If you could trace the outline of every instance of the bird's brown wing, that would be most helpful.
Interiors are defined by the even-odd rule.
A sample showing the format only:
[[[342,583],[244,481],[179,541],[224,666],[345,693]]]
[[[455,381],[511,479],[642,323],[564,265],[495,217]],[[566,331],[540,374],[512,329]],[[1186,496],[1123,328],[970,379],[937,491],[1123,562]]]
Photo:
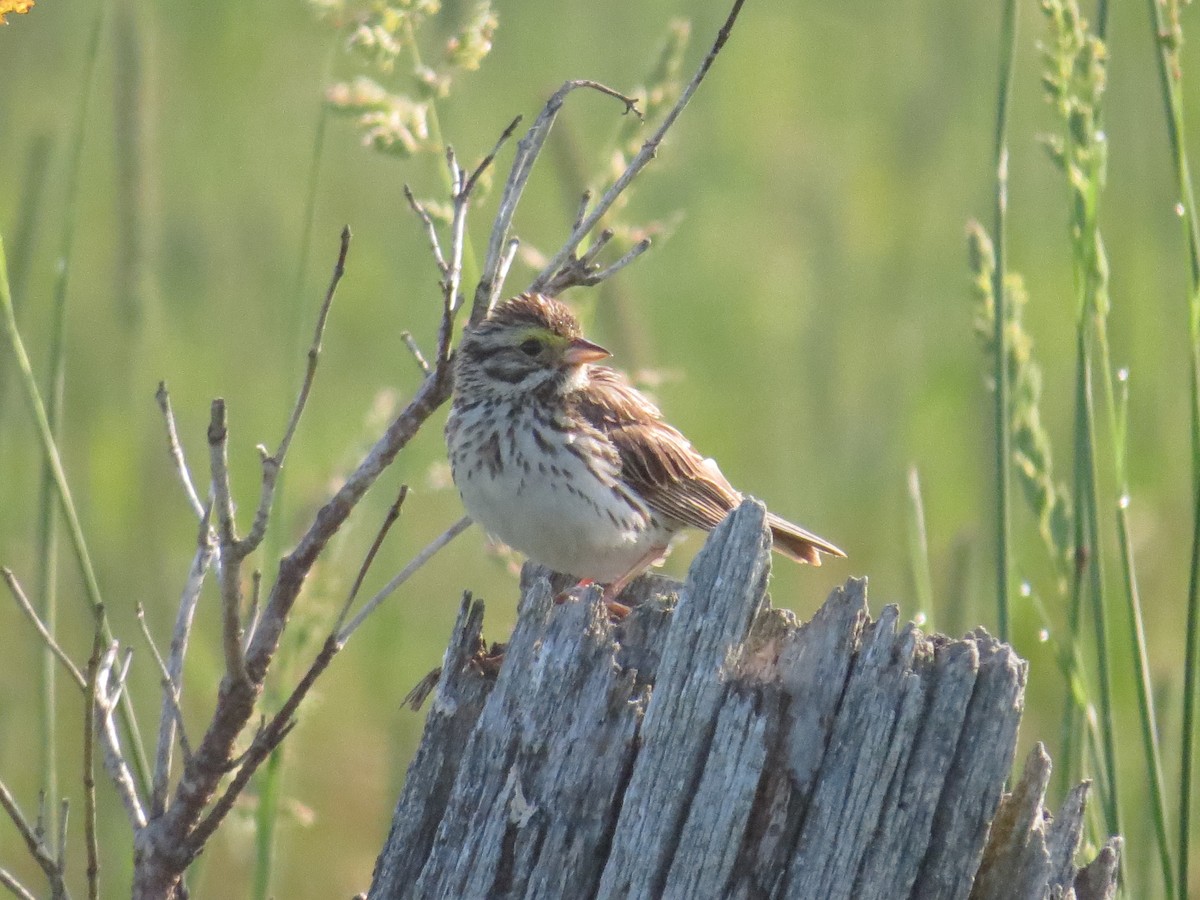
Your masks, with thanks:
[[[573,395],[577,412],[612,442],[622,461],[622,478],[655,512],[689,526],[707,530],[713,529],[742,498],[712,462],[700,455],[680,432],[662,420],[661,413],[620,374],[606,367],[592,366],[588,385]]]
[[[610,441],[621,457],[621,477],[658,515],[706,531],[714,529],[741,500],[741,496],[727,481],[713,461],[700,455],[680,432],[662,420],[660,411],[614,370],[593,365],[589,384],[572,396],[576,412]],[[843,557],[847,554],[828,541],[772,513],[766,521],[773,534],[775,550],[797,561],[820,566],[822,553]]]

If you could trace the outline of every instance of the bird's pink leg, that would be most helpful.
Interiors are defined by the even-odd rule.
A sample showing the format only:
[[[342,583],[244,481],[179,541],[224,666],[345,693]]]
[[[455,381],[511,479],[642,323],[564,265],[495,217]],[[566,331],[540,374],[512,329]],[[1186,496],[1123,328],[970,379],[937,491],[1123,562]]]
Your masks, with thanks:
[[[605,587],[601,600],[614,618],[623,619],[632,611],[630,607],[618,601],[619,596],[627,586],[667,552],[668,547],[664,545],[656,545],[635,563],[631,569],[618,579]]]

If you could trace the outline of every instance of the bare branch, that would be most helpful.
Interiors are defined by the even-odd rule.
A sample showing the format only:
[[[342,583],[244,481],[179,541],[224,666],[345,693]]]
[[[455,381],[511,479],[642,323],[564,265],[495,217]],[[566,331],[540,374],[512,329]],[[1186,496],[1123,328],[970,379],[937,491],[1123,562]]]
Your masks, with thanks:
[[[477,183],[487,169],[491,166],[502,147],[511,137],[522,120],[522,116],[518,115],[510,123],[497,141],[493,148],[481,161],[467,179],[462,192],[468,195],[472,193]]]
[[[156,752],[151,798],[151,817],[160,814],[165,806],[171,763],[171,749],[175,730],[177,729],[181,745],[184,749],[185,760],[191,754],[185,731],[182,711],[179,704],[180,692],[150,633],[142,605],[138,603],[136,607],[136,615],[143,635],[160,672],[165,705]],[[164,732],[165,722],[171,722],[173,727]]]
[[[713,45],[695,73],[652,136],[645,142],[621,175],[605,193],[588,214],[574,229],[563,246],[547,264],[530,285],[530,291],[542,291],[562,268],[586,235],[591,231],[638,174],[655,156],[661,142],[697,89],[726,43],[745,0],[736,0]]]
[[[591,201],[593,195],[590,189],[585,189],[581,196],[580,202],[576,216],[572,226],[572,230],[579,228],[586,217],[588,207]]]
[[[594,81],[576,80],[565,82],[551,97],[524,137],[519,141],[513,164],[501,198],[490,236],[487,253],[479,282],[477,286],[470,316],[470,323],[477,323],[485,317],[495,303],[503,287],[498,277],[502,255],[506,252],[512,220],[535,161],[567,96],[576,89],[589,88],[620,99],[625,103],[626,111],[636,110],[635,101]],[[577,239],[570,250],[579,243]]]
[[[373,597],[369,600],[352,620],[338,632],[336,639],[339,644],[344,644],[370,614],[392,593],[443,548],[473,523],[469,516],[464,516],[436,538],[413,558],[407,566]]]
[[[216,551],[216,537],[210,525],[211,505],[202,514],[197,541],[197,550],[190,567],[181,595],[166,664],[166,673],[171,686],[164,684],[156,749],[156,761],[151,793],[151,818],[159,816],[165,807],[165,792],[169,775],[177,725],[178,700],[182,693],[184,664],[196,608],[206,575]],[[189,752],[180,731],[180,744]]]
[[[98,731],[96,724],[98,679],[104,642],[102,620],[97,615],[93,636],[93,644],[87,667],[87,683],[84,714],[83,757],[82,777],[84,794],[84,823],[87,864],[86,872],[89,900],[99,900],[99,854],[95,773],[95,743]]]
[[[451,191],[453,206],[451,229],[450,263],[442,282],[443,296],[443,310],[438,336],[437,356],[439,365],[444,365],[450,357],[452,332],[455,317],[461,302],[460,295],[462,272],[462,262],[465,239],[465,225],[470,196],[464,189],[466,174],[458,164],[453,148],[447,145],[446,158],[451,180]]]
[[[66,851],[68,835],[68,827],[70,804],[67,799],[61,799],[58,821],[58,830],[56,846],[56,869],[65,875],[66,869]]]
[[[345,225],[342,229],[341,243],[337,251],[337,261],[334,265],[334,274],[330,275],[329,286],[325,291],[325,299],[317,316],[317,327],[313,330],[312,343],[308,349],[308,365],[303,382],[300,386],[300,394],[296,400],[288,426],[275,456],[278,466],[282,467],[298,425],[312,388],[313,379],[317,377],[317,362],[320,357],[320,343],[325,334],[325,324],[329,322],[329,312],[334,302],[334,296],[337,292],[337,285],[346,273],[346,258],[350,250],[350,227]]]
[[[343,228],[340,237],[339,252],[324,299],[319,312],[312,341],[307,354],[307,365],[305,377],[284,436],[274,455],[278,466],[282,467],[285,458],[305,407],[315,378],[324,333],[334,297],[338,286],[345,272],[346,261],[352,236],[348,225]]]
[[[403,483],[397,498],[389,509],[384,521],[373,542],[359,570],[351,589],[335,623],[333,630],[335,635],[340,631],[344,624],[350,608],[359,591],[367,573],[373,562],[376,555],[392,526],[398,519],[409,490],[408,485]]]
[[[225,403],[223,399],[217,398],[212,403],[210,424],[207,433],[210,452],[210,462],[214,501],[222,563],[219,573],[222,601],[223,643],[227,675],[233,680],[246,680],[245,660],[241,644],[241,627],[240,623],[241,593],[240,573],[242,560],[241,545],[236,535],[233,503],[230,488],[227,453],[228,437]],[[267,468],[264,463],[264,485],[267,480]]]
[[[403,331],[400,336],[402,341],[405,345],[416,362],[423,375],[429,375],[431,371],[429,364],[422,353],[413,336],[410,331]]]
[[[439,271],[444,279],[450,268],[445,260],[435,226],[426,208],[416,198],[409,185],[405,184],[403,190],[408,203],[415,213],[421,220],[425,228],[428,241],[430,245]]]
[[[86,690],[86,681],[76,666],[50,633],[37,614],[11,570],[3,566],[0,572],[11,593],[26,616],[34,626],[42,640],[61,663],[81,690]]]
[[[116,671],[119,646],[114,640],[109,646],[102,657],[96,673],[94,703],[98,717],[97,731],[99,735],[105,768],[124,805],[131,824],[135,830],[143,828],[146,824],[146,816],[131,773],[120,747],[120,741],[112,714],[122,692],[131,657],[127,655],[120,672]]]
[[[167,435],[168,451],[171,457],[192,509],[199,519],[204,513],[204,507],[200,500],[183,453],[171,404],[170,397],[165,381],[160,381],[155,396],[163,416]]]
[[[30,854],[46,876],[51,886],[51,893],[55,898],[68,897],[63,879],[63,874],[40,833],[40,828],[32,826],[22,813],[14,797],[5,784],[0,780],[0,805],[17,828]]]
[[[251,600],[245,619],[246,623],[243,641],[243,649],[248,648],[253,638],[254,631],[257,625],[261,595],[262,574],[260,570],[256,569],[252,572],[251,581]]]
[[[578,258],[578,262],[585,268],[591,267],[595,264],[595,260],[612,239],[614,233],[611,228],[606,228],[602,230],[582,257]]]
[[[244,559],[260,545],[265,536],[276,489],[278,478],[305,407],[314,382],[320,354],[323,335],[337,287],[344,273],[351,237],[349,226],[344,226],[340,238],[339,252],[325,297],[319,311],[312,342],[308,351],[305,375],[282,439],[274,455],[262,450],[262,480],[259,503],[251,529],[245,538],[238,542],[237,551],[240,558]]]
[[[556,296],[568,288],[576,286],[592,286],[600,283],[628,265],[652,246],[649,238],[643,238],[615,262],[603,269],[591,264],[598,246],[603,246],[599,240],[582,259],[570,259],[555,275],[543,289],[543,292],[551,296]],[[601,235],[602,239],[605,234],[612,236],[611,232],[606,229]]]
[[[501,258],[496,280],[497,287],[502,286],[506,280],[520,245],[520,239],[513,237],[509,241]]]
[[[22,885],[18,879],[5,869],[0,866],[0,885],[4,886],[15,896],[21,900],[38,900],[27,888]]]

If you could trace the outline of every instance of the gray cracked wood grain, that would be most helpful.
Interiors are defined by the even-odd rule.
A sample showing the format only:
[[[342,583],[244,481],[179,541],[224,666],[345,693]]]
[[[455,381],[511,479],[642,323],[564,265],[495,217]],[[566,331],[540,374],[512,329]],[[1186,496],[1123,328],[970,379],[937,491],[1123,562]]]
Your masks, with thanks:
[[[465,600],[451,638],[425,727],[375,869],[369,898],[646,898],[967,898],[989,900],[1058,897],[1097,900],[1113,895],[1121,843],[1116,837],[1083,869],[1074,868],[1087,789],[1077,788],[1052,820],[1043,805],[1050,759],[1036,747],[1012,796],[1002,794],[1012,763],[1026,674],[1025,662],[980,629],[960,640],[924,635],[887,606],[874,621],[867,610],[865,580],[851,579],[805,624],[769,604],[770,541],[761,504],[748,499],[711,534],[683,585],[655,575],[637,581],[623,599],[636,607],[622,623],[611,622],[593,592],[553,602],[571,580],[527,565],[517,625],[499,667],[482,649],[482,604]]]

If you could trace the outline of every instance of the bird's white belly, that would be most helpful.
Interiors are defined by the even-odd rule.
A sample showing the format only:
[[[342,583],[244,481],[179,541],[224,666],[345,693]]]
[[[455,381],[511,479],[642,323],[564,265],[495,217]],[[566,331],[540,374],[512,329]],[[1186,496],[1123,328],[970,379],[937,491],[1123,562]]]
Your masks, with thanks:
[[[551,569],[606,583],[620,578],[641,561],[653,547],[665,545],[670,534],[661,528],[641,503],[634,506],[620,498],[628,495],[616,480],[616,472],[602,472],[600,478],[571,452],[556,453],[553,469],[537,462],[546,460],[526,429],[517,429],[507,441],[500,441],[498,471],[487,465],[466,465],[452,458],[456,483],[468,512],[489,534]]]

